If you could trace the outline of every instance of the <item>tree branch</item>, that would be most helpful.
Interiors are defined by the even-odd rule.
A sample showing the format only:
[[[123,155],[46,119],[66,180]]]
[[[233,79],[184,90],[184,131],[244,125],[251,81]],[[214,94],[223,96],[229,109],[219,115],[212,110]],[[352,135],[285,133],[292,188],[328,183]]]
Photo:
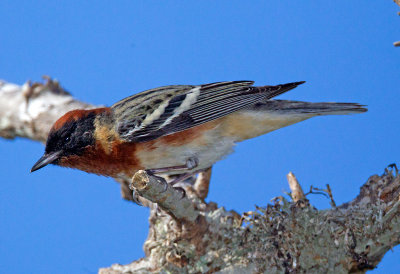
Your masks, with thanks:
[[[186,192],[185,190],[172,187],[168,184],[164,178],[148,174],[145,170],[141,170],[136,172],[132,179],[131,189],[136,191],[143,197],[158,205],[163,209],[171,214],[179,220],[183,220],[193,222],[197,219],[199,212],[195,208],[194,202],[186,196]]]
[[[350,202],[328,210],[316,210],[306,199],[290,202],[282,197],[275,199],[274,203],[243,215],[246,225],[241,225],[240,218],[237,214],[218,207],[214,204],[209,204],[199,216],[205,216],[201,223],[196,224],[198,231],[176,222],[162,214],[155,214],[150,218],[151,230],[149,238],[145,245],[146,257],[127,265],[114,265],[109,268],[100,269],[100,273],[135,273],[143,271],[188,272],[213,272],[220,271],[226,273],[235,272],[260,272],[277,273],[307,272],[325,273],[362,272],[376,267],[386,252],[396,245],[400,243],[400,217],[399,213],[400,201],[400,175],[387,170],[382,176],[373,175],[362,188],[357,198]],[[160,221],[170,227],[160,226]]]
[[[75,99],[59,85],[58,81],[49,78],[45,76],[45,83],[32,83],[29,81],[22,86],[20,86],[0,80],[0,137],[11,139],[18,137],[23,137],[42,142],[46,141],[48,133],[52,125],[60,116],[69,111],[75,109],[87,109],[94,108],[94,106],[79,101]]]

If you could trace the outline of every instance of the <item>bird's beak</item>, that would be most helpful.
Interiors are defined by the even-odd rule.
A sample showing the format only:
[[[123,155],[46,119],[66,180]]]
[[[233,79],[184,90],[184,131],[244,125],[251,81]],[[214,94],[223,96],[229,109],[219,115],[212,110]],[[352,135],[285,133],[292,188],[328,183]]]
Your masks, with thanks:
[[[56,152],[45,154],[35,163],[31,169],[31,172],[33,172],[47,165],[52,163],[59,158],[59,156],[61,153],[61,151],[57,152]]]

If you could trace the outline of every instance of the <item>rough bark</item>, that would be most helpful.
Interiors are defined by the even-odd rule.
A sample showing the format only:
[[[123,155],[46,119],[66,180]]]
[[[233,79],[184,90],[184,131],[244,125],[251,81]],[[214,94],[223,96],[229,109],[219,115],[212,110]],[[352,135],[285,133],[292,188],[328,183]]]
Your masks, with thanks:
[[[80,108],[83,109],[93,108],[93,105],[87,104],[74,99],[70,94],[61,87],[57,81],[52,80],[48,77],[44,77],[45,84],[35,83],[31,84],[30,81],[21,86],[5,82],[0,80],[0,137],[11,139],[18,137],[23,137],[42,142],[46,141],[48,133],[53,123],[63,114],[71,110]]]
[[[311,205],[293,174],[288,175],[293,199],[289,200],[282,197],[274,198],[273,203],[240,215],[233,211],[228,211],[212,202],[205,203],[204,199],[207,195],[210,173],[205,173],[193,184],[182,184],[185,194],[181,190],[164,185],[163,179],[141,171],[134,176],[131,187],[146,198],[144,205],[150,207],[150,226],[148,238],[144,244],[146,257],[125,265],[113,265],[107,268],[100,269],[99,273],[143,273],[151,271],[164,272],[220,272],[224,273],[241,272],[332,272],[336,273],[355,272],[363,272],[376,266],[387,251],[400,242],[400,218],[399,213],[400,199],[400,176],[396,167],[392,166],[382,176],[374,175],[361,187],[360,193],[353,201],[339,206],[335,206],[329,186],[326,191],[332,199],[332,208],[327,210],[318,210]],[[52,123],[65,112],[74,108],[90,108],[94,106],[77,101],[60,87],[58,83],[47,78],[46,83],[20,86],[0,81],[0,136],[6,138],[23,137],[44,142]],[[128,185],[125,181],[123,195],[131,199],[132,195]]]

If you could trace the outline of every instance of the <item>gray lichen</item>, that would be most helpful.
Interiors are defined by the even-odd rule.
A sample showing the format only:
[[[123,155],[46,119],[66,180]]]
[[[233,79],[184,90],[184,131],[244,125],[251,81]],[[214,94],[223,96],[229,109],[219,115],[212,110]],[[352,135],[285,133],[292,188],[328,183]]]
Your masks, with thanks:
[[[150,235],[145,245],[147,260],[152,262],[148,271],[171,273],[242,273],[246,272],[269,273],[335,273],[364,272],[375,267],[390,248],[400,242],[399,192],[400,186],[400,176],[388,171],[381,176],[373,175],[362,188],[359,196],[351,202],[328,210],[318,210],[305,199],[293,202],[281,197],[264,207],[258,207],[253,211],[245,214],[241,217],[236,213],[210,203],[203,211],[195,224],[180,223],[161,211],[152,211]],[[106,269],[102,269],[100,273],[111,273],[107,271],[123,266],[116,265]],[[135,262],[125,268],[135,273]]]

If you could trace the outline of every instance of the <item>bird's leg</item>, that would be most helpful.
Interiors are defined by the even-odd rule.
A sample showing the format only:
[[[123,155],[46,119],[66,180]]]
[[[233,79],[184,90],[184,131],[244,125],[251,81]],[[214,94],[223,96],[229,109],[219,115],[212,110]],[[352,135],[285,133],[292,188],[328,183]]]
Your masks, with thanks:
[[[167,167],[151,169],[148,169],[145,171],[151,174],[159,174],[176,171],[189,171],[197,167],[198,165],[198,159],[195,157],[189,157],[186,162],[185,165],[182,165]],[[199,172],[200,171],[195,171],[197,172],[190,172],[184,173],[175,178],[170,182],[168,182],[165,186],[165,191],[166,191],[169,184],[171,187],[179,182],[183,181]],[[182,198],[186,196],[186,193],[184,189],[180,187],[174,187],[182,192]]]
[[[165,178],[156,176],[153,173],[152,175],[156,177],[160,178],[160,180],[158,180],[164,184],[164,190],[160,192],[163,193],[168,190],[168,186],[172,187],[175,189],[180,191],[181,193],[182,191],[182,197],[183,199],[186,195],[186,191],[181,187],[173,187],[176,184],[185,180],[198,173],[200,171],[195,171],[197,172],[191,172],[178,175],[178,176],[171,181],[169,182],[167,182]],[[135,202],[137,201],[135,200],[134,200]]]
[[[168,189],[168,185],[172,187],[176,184],[185,180],[199,173],[200,173],[200,177],[202,173],[206,173],[207,174],[202,176],[204,177],[202,178],[197,178],[196,182],[197,186],[198,184],[197,180],[203,181],[201,182],[206,185],[206,189],[199,190],[195,188],[198,193],[201,192],[200,197],[200,198],[205,199],[208,193],[209,179],[210,181],[211,173],[211,166],[210,168],[202,170],[198,170],[194,172],[190,172],[182,174],[181,174],[176,177],[171,181],[167,183],[165,183],[165,187],[164,192]],[[186,194],[185,190],[181,187],[173,187],[176,189],[181,191],[182,193],[182,198],[186,196]],[[205,175],[206,178],[204,178]],[[199,188],[198,186],[196,187]]]
[[[167,167],[151,169],[145,170],[150,173],[155,174],[165,173],[173,171],[185,171],[185,170],[189,171],[197,167],[198,165],[198,159],[195,157],[189,157],[184,165],[182,165]]]
[[[173,186],[174,185],[185,180],[198,173],[200,171],[195,171],[197,172],[194,172],[182,174],[173,179],[170,183],[169,181],[169,185]]]
[[[175,178],[170,182],[168,184],[173,187],[176,184],[185,180],[193,176],[202,171],[198,171],[194,172],[191,172],[179,175],[179,176]],[[182,193],[182,197],[183,199],[186,195],[186,191],[181,187],[174,187],[176,189],[181,191]]]

